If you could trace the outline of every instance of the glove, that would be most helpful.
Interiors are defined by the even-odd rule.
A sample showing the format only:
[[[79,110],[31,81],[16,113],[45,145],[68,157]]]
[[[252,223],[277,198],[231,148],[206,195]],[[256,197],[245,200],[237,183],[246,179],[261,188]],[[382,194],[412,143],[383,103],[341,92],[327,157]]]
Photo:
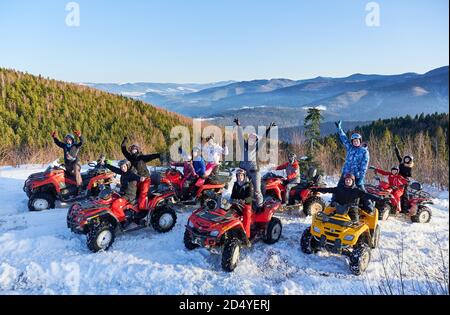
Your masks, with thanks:
[[[51,133],[51,137],[54,138],[56,138],[57,132],[56,131],[52,131]]]
[[[128,141],[128,137],[125,136],[123,139],[122,144],[124,144]]]
[[[77,130],[75,130],[74,133],[77,137],[80,137],[81,135],[81,131]]]
[[[338,129],[342,129],[342,122],[340,119],[339,121],[335,123],[335,124]]]
[[[239,118],[236,118],[232,121],[238,126],[240,126],[240,123]]]
[[[376,167],[374,166],[369,166],[369,169],[374,170],[376,170]]]

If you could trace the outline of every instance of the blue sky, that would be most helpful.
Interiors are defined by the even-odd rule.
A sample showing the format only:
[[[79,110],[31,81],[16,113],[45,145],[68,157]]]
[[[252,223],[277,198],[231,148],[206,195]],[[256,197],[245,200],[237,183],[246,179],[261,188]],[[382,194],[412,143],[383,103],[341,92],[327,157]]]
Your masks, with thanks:
[[[439,66],[448,65],[449,41],[448,0],[380,0],[380,27],[367,27],[365,22],[367,1],[353,0],[258,0],[108,0],[76,0],[80,7],[80,27],[66,27],[66,0],[0,0],[0,66],[74,82],[207,82],[223,80],[246,80],[278,77],[301,79],[319,76],[345,76],[356,72],[388,74],[412,71],[422,73]]]

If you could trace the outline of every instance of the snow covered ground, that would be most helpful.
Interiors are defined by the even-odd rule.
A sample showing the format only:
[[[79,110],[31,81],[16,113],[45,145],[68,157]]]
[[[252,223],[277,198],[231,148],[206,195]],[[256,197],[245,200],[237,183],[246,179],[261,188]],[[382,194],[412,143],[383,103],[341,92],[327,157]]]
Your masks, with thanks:
[[[261,242],[244,251],[235,273],[226,273],[221,270],[219,257],[203,249],[188,251],[184,248],[182,238],[189,211],[180,209],[178,221],[173,231],[162,235],[151,229],[141,230],[130,234],[118,236],[110,251],[93,254],[86,248],[84,236],[72,234],[66,226],[66,207],[42,212],[30,213],[27,208],[27,197],[22,190],[23,182],[30,173],[42,170],[44,166],[23,166],[19,168],[6,167],[0,168],[0,294],[403,294],[448,294],[448,272],[449,234],[449,192],[430,191],[434,195],[433,217],[431,223],[422,225],[410,223],[406,218],[392,218],[382,223],[381,248],[374,251],[371,264],[363,276],[357,277],[350,274],[344,257],[322,252],[316,255],[306,256],[300,250],[299,241],[302,231],[309,226],[311,219],[302,217],[294,213],[278,213],[283,223],[283,234],[279,243],[269,246]],[[326,179],[330,185],[334,184],[333,179]]]

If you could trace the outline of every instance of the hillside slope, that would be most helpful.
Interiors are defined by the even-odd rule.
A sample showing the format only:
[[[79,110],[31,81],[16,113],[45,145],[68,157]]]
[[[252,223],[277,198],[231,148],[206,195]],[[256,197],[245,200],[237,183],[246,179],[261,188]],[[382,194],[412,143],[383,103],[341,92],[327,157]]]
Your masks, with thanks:
[[[164,150],[167,146],[171,128],[176,125],[186,125],[191,121],[180,115],[163,110],[137,100],[111,94],[83,86],[43,78],[11,70],[0,68],[0,132],[2,139],[0,146],[0,163],[13,162],[26,161],[36,162],[49,160],[49,156],[57,152],[50,136],[51,130],[56,130],[61,137],[67,133],[77,129],[81,130],[86,139],[86,144],[81,154],[82,158],[92,158],[104,152],[110,156],[119,156],[120,142],[126,134],[133,140],[138,141],[145,150],[154,151]]]

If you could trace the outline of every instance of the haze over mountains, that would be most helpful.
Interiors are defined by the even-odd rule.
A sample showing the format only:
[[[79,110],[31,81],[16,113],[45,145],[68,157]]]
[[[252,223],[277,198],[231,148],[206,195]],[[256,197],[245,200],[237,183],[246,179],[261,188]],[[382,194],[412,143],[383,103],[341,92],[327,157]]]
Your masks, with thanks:
[[[325,121],[332,121],[339,119],[350,121],[366,121],[421,113],[448,112],[448,89],[449,67],[445,66],[423,74],[407,73],[397,75],[357,74],[342,78],[319,77],[306,80],[273,79],[235,82],[229,81],[206,84],[161,84],[155,83],[117,84],[87,84],[92,87],[110,92],[133,97],[169,110],[191,117],[204,117],[213,119],[216,123],[222,123],[237,115],[262,120],[275,120],[281,122],[282,127],[302,126],[306,107],[321,106],[324,110]]]

